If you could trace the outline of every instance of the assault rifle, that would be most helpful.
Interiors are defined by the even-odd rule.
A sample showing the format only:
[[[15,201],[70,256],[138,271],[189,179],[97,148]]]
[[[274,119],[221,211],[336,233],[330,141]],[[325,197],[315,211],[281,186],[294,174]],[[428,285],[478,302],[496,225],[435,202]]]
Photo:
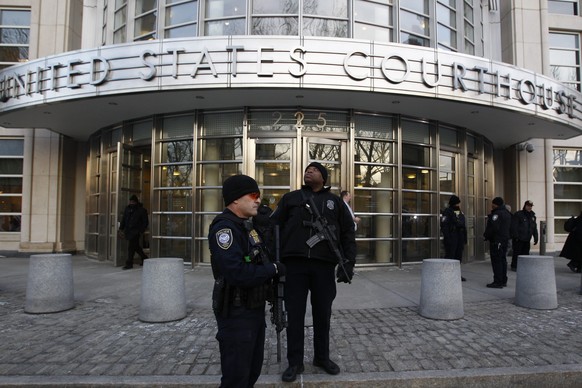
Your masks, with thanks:
[[[335,255],[338,261],[338,263],[348,283],[351,284],[351,278],[346,269],[345,265],[348,261],[339,248],[337,242],[337,237],[335,233],[335,226],[329,225],[327,219],[321,215],[314,201],[313,196],[310,196],[305,206],[314,219],[314,221],[303,221],[303,225],[308,226],[315,230],[316,233],[306,241],[307,245],[312,248],[321,241],[327,241],[328,245]]]
[[[287,311],[285,310],[284,299],[284,290],[285,276],[280,276],[274,280],[274,296],[271,309],[272,314],[271,317],[271,321],[275,326],[277,337],[277,361],[281,362],[281,345],[280,334],[283,329],[287,327],[288,324],[287,319]],[[279,225],[275,225],[275,263],[280,263],[280,252]]]

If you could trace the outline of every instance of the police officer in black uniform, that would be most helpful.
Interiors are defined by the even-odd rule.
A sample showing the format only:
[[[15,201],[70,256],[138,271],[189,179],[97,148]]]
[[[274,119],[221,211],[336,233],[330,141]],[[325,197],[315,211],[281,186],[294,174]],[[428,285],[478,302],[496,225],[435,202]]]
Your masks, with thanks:
[[[515,212],[512,217],[511,228],[511,232],[513,252],[511,264],[511,270],[516,271],[518,262],[519,255],[530,255],[530,241],[533,236],[534,240],[534,245],[537,245],[539,236],[537,226],[537,219],[535,213],[532,209],[533,207],[533,202],[529,200],[526,200],[522,210]]]
[[[492,283],[486,285],[490,288],[504,288],[507,284],[507,260],[506,258],[508,243],[510,236],[511,213],[507,210],[501,197],[495,197],[492,202],[492,210],[488,216],[486,228],[484,235],[485,240],[490,242],[490,255],[494,278]]]
[[[304,186],[283,196],[272,216],[281,227],[281,260],[285,263],[287,270],[284,294],[288,316],[287,339],[287,357],[289,365],[282,375],[282,381],[291,382],[304,371],[304,325],[308,292],[311,293],[314,335],[314,354],[313,365],[323,368],[327,373],[335,375],[341,372],[339,366],[329,358],[329,335],[332,304],[336,294],[336,275],[338,283],[351,281],[356,254],[355,232],[353,218],[340,197],[331,193],[330,188],[324,186],[328,176],[326,168],[318,162],[312,162],[306,169],[304,175]],[[316,234],[312,224],[317,217],[310,207],[311,197],[321,216],[325,218],[335,233],[339,248],[347,261],[345,265],[346,273],[338,266],[338,272],[333,272],[339,260],[327,241],[320,241],[311,247],[306,242]]]
[[[263,253],[261,239],[252,225],[250,218],[256,215],[260,202],[260,191],[255,180],[245,175],[236,175],[226,179],[223,185],[223,196],[226,208],[211,224],[208,238],[211,255],[211,262],[215,283],[213,293],[213,307],[218,327],[216,338],[219,343],[222,373],[221,387],[252,387],[260,376],[263,360],[265,336],[265,301],[270,297],[271,279],[276,276],[284,276],[285,265],[272,263]]]
[[[445,251],[445,258],[462,261],[464,246],[467,242],[467,235],[465,215],[463,213],[460,208],[460,198],[455,195],[451,195],[449,202],[449,206],[443,212],[441,218],[441,230],[443,234],[443,240]],[[464,277],[461,277],[462,282],[466,280]]]

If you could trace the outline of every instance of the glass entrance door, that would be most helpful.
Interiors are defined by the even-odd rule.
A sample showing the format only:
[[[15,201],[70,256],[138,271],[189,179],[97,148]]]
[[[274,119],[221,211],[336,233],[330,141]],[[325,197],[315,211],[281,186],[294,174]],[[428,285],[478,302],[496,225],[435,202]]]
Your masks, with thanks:
[[[107,260],[112,261],[115,266],[120,266],[124,264],[127,253],[127,241],[117,237],[117,231],[121,222],[125,208],[129,202],[129,198],[134,194],[142,201],[142,190],[143,184],[142,180],[143,160],[143,155],[132,147],[126,144],[118,143],[117,148],[117,153],[110,153],[110,176],[109,182],[110,186],[109,195],[110,214],[109,231],[109,247]]]
[[[334,140],[315,137],[304,137],[301,141],[301,147],[297,147],[298,142],[296,138],[273,139],[254,139],[254,155],[251,155],[251,160],[254,159],[254,176],[262,191],[262,197],[266,204],[274,209],[282,196],[288,192],[300,188],[303,183],[303,174],[307,165],[313,161],[323,164],[328,170],[329,175],[326,185],[331,185],[334,193],[339,195],[340,188],[347,186],[345,167],[346,153],[345,140]]]

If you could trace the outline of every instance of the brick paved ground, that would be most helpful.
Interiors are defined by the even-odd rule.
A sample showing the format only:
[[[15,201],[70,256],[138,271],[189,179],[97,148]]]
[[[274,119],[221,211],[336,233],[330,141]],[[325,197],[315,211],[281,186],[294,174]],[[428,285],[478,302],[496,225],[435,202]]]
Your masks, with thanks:
[[[345,373],[457,370],[481,368],[524,367],[582,364],[582,297],[575,289],[558,293],[559,308],[554,310],[534,310],[515,306],[510,299],[474,303],[465,306],[464,319],[450,321],[432,320],[421,317],[414,307],[336,310],[333,315],[331,353]],[[151,324],[138,321],[138,307],[118,304],[106,299],[98,299],[77,304],[74,309],[56,314],[26,314],[23,310],[25,295],[2,293],[0,297],[0,376],[194,376],[216,376],[216,383],[220,375],[219,354],[214,336],[217,329],[210,309],[195,309],[184,319],[176,322]],[[276,361],[275,333],[269,323],[266,357],[263,374],[278,375],[286,367],[285,356],[279,365]],[[312,350],[310,344],[306,348],[306,374],[320,374],[321,370],[310,365]],[[306,327],[306,343],[311,344],[312,330]]]

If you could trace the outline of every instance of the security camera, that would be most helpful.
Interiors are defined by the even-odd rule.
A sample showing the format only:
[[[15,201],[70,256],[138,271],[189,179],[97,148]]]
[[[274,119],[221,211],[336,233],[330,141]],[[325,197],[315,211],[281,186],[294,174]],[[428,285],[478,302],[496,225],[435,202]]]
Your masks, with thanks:
[[[527,143],[526,142],[525,148],[528,153],[532,153],[533,152],[535,148],[533,144]]]

